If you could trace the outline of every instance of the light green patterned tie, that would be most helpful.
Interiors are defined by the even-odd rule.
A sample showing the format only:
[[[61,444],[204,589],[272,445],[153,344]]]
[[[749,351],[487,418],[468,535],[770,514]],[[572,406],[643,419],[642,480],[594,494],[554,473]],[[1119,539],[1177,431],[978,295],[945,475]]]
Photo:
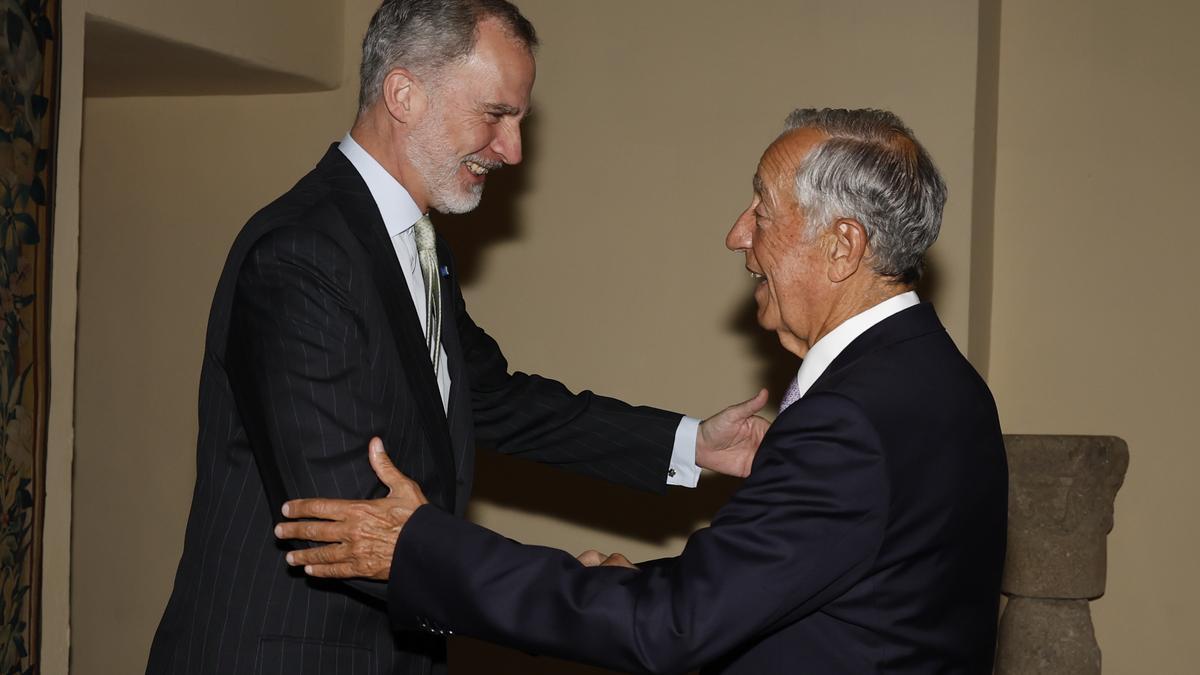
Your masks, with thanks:
[[[414,232],[418,258],[425,287],[426,307],[426,332],[435,378],[439,372],[440,361],[441,298],[435,232],[429,217],[423,215],[414,225]]]

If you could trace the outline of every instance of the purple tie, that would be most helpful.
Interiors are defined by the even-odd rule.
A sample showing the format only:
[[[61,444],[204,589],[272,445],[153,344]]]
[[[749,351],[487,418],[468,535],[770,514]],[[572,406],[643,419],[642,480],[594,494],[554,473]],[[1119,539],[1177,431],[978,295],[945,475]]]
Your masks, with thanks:
[[[780,402],[779,413],[781,414],[790,406],[797,401],[800,397],[798,378],[798,374],[791,381]]]

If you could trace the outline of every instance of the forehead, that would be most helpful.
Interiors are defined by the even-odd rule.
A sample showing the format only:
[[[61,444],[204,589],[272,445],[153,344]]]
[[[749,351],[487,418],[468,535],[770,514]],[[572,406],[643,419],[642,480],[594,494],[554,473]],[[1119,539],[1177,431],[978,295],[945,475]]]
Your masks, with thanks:
[[[508,99],[523,99],[519,101],[507,100],[503,102],[524,105],[527,101],[536,73],[536,65],[532,54],[526,46],[511,36],[497,20],[485,19],[478,25],[478,37],[474,48],[463,61],[457,64],[457,71],[451,73],[451,78],[486,96],[498,96]]]
[[[774,141],[766,150],[760,160],[754,180],[755,188],[763,198],[773,195],[791,193],[791,187],[797,168],[810,151],[829,136],[823,132],[809,128],[801,128],[786,132]]]

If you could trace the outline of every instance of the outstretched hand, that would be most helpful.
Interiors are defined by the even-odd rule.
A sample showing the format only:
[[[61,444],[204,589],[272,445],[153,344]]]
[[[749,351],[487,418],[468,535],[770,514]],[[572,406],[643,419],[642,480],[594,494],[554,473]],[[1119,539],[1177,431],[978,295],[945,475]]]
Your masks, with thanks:
[[[401,530],[416,509],[427,502],[419,486],[399,471],[387,457],[382,441],[376,437],[369,442],[369,460],[377,476],[390,489],[388,497],[373,500],[309,499],[292,500],[283,505],[282,512],[286,518],[312,520],[279,523],[274,530],[276,538],[328,542],[325,546],[294,550],[287,554],[287,564],[295,566],[303,565],[307,574],[315,577],[388,579],[395,547]]]
[[[726,408],[703,421],[699,426],[696,447],[696,462],[698,466],[731,476],[747,477],[759,445],[771,422],[757,415],[767,402],[769,393],[763,388],[753,398]]]

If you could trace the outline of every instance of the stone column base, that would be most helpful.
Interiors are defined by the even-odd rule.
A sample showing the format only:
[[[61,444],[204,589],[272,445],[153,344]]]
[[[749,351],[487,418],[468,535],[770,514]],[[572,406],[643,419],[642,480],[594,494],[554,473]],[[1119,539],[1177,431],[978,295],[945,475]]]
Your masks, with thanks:
[[[1089,601],[1016,597],[1009,598],[1000,622],[995,675],[1101,675],[1101,654],[1094,633],[1090,612]]]

